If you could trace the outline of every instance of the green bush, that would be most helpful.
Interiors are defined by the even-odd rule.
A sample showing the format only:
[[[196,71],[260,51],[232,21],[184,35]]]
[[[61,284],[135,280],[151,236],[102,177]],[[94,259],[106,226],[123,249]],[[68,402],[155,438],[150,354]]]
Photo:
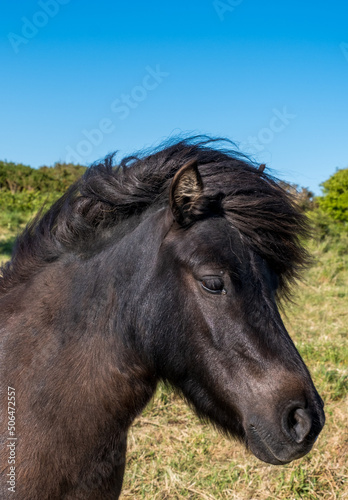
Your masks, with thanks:
[[[323,212],[327,214],[333,219],[342,223],[348,224],[348,168],[338,170],[326,181],[321,184],[323,191],[323,195],[317,198],[316,201]]]
[[[38,169],[34,169],[29,166],[8,162],[0,161],[0,193],[7,192],[14,194],[26,191],[50,192],[52,191],[63,192],[84,173],[86,167],[79,165],[61,163],[57,163],[52,167],[44,166]]]

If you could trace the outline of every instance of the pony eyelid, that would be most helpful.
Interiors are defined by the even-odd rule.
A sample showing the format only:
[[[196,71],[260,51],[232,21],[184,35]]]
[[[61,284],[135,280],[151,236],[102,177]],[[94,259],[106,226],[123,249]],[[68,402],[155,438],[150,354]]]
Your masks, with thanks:
[[[211,294],[218,295],[226,295],[227,293],[226,288],[225,290],[223,279],[222,281],[221,277],[217,277],[213,275],[209,276],[207,276],[202,278],[200,281],[202,288],[206,291]],[[212,279],[216,278],[221,281],[222,288],[220,289],[216,289],[210,288],[204,284],[207,279],[210,279],[208,278]]]

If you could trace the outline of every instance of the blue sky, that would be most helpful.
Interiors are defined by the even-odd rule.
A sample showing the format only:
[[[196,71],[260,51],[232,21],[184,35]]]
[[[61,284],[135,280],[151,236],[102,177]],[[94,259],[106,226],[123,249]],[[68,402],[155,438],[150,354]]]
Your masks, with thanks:
[[[88,164],[117,149],[121,156],[149,147],[177,134],[202,133],[230,138],[244,152],[273,169],[278,176],[320,193],[319,184],[340,168],[348,167],[348,3],[344,0],[327,2],[232,0],[213,1],[137,2],[63,0],[15,1],[4,0],[0,7],[0,106],[1,114],[0,137],[0,159],[28,164],[34,167],[53,164],[57,161],[78,161]]]

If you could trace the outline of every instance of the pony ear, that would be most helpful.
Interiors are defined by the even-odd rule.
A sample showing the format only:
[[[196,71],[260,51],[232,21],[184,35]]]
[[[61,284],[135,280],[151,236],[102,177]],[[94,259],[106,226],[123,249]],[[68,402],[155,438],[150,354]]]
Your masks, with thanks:
[[[182,226],[189,225],[194,219],[194,214],[195,210],[198,206],[203,189],[203,184],[201,176],[198,170],[197,160],[193,159],[181,167],[175,175],[170,188],[170,205],[175,220]]]

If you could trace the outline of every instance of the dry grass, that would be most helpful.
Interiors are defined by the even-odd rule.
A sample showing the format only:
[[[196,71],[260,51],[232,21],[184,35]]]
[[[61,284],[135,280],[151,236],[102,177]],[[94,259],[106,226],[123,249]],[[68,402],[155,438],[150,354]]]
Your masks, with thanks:
[[[337,403],[332,406],[326,427],[317,445],[310,455],[294,463],[281,467],[276,467],[262,463],[252,456],[239,444],[226,439],[209,427],[198,422],[180,400],[172,394],[165,408],[159,398],[134,425],[130,433],[127,469],[122,498],[145,499],[180,499],[184,498],[201,499],[289,499],[306,498],[310,499],[325,498],[329,499],[348,498],[348,492],[344,493],[344,486],[347,479],[347,463],[348,441],[341,438],[347,411],[346,402]],[[172,419],[173,413],[178,418]]]

